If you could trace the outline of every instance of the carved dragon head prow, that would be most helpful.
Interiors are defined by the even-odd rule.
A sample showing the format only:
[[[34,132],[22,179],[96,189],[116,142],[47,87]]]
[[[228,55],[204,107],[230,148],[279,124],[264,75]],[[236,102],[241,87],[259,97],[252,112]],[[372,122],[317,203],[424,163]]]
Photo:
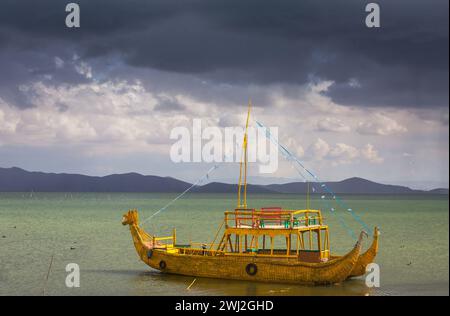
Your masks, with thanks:
[[[138,213],[136,209],[134,209],[129,211],[123,215],[122,220],[122,225],[128,225],[132,226],[133,225],[137,225],[139,221],[139,218]]]

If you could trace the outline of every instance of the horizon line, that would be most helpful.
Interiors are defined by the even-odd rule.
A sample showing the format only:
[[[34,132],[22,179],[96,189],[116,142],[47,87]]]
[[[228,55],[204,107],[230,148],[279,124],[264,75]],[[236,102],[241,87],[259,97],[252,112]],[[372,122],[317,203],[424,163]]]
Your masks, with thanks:
[[[277,178],[281,180],[286,180],[289,182],[281,183],[270,183],[266,184],[248,183],[248,185],[258,186],[262,187],[274,185],[283,185],[297,183],[323,183],[328,182],[337,183],[352,179],[359,179],[377,184],[389,186],[395,186],[404,187],[414,191],[419,191],[428,192],[442,189],[449,190],[449,187],[435,187],[431,189],[415,189],[410,187],[406,185],[384,183],[375,181],[365,178],[358,176],[353,176],[339,180],[313,181],[296,181],[295,179],[285,178]],[[150,177],[169,178],[190,184],[194,183],[190,181],[183,180],[174,176],[163,176],[151,174],[145,174],[137,172],[112,173],[104,175],[92,175],[80,173],[56,172],[32,171],[25,169],[21,167],[14,166],[12,167],[0,167],[0,169],[18,169],[26,172],[33,173],[39,173],[61,175],[76,175],[81,176],[98,178],[102,178],[110,176],[117,176],[130,174],[134,174],[145,177],[149,176]],[[201,187],[213,183],[223,184],[230,185],[239,185],[237,183],[222,182],[218,180],[216,181],[210,181],[206,183],[197,185],[195,186]]]

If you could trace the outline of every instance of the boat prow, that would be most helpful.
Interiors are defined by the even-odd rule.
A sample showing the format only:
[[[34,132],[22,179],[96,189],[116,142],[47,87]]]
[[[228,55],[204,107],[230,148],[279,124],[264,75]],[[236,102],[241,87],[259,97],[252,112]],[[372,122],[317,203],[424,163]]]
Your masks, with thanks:
[[[362,254],[360,255],[356,264],[351,272],[349,277],[356,277],[364,275],[366,272],[366,267],[371,263],[373,263],[376,256],[378,252],[378,242],[380,233],[379,229],[375,226],[373,234],[373,238],[371,246]]]
[[[364,253],[360,254],[356,263],[348,277],[349,278],[363,276],[366,272],[366,267],[371,263],[373,263],[378,252],[378,247],[380,231],[376,226],[374,229],[372,242],[370,246]],[[338,259],[342,257],[342,256],[331,255],[331,259]]]

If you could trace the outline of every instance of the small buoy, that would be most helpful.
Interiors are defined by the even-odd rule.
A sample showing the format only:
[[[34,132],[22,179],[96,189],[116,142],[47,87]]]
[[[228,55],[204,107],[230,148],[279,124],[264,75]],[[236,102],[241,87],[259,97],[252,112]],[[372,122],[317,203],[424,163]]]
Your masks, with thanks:
[[[74,247],[70,247],[70,250],[75,250],[77,248]]]
[[[407,265],[408,266],[410,266],[412,264],[411,260]]]
[[[4,236],[3,234],[2,238],[6,238],[5,234]]]

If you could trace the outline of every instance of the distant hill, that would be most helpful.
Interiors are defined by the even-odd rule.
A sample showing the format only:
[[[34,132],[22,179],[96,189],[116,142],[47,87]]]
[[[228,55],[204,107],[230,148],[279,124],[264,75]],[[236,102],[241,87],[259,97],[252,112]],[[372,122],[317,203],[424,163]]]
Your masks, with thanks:
[[[338,182],[325,182],[326,186],[331,189],[334,193],[339,194],[347,193],[356,194],[417,194],[430,193],[431,191],[414,190],[404,186],[382,184],[374,182],[361,178],[354,177]],[[301,182],[295,182],[293,183],[267,185],[271,190],[282,193],[307,193],[307,183]],[[311,185],[320,193],[324,192],[320,185],[315,184]],[[445,194],[445,192],[437,192],[436,193]]]
[[[436,188],[438,189],[429,190],[428,193],[433,194],[445,194],[443,195],[447,194],[448,196],[449,192],[449,189],[443,188]]]
[[[0,168],[0,192],[128,192],[150,192],[163,193],[182,192],[191,186],[191,184],[171,177],[146,176],[135,173],[115,174],[102,177],[89,176],[76,174],[31,172],[14,167],[12,168]],[[335,194],[445,194],[449,195],[448,189],[440,188],[428,191],[416,190],[403,186],[381,184],[364,179],[354,177],[342,181],[325,183]],[[248,193],[293,193],[302,194],[307,192],[307,184],[303,182],[292,182],[294,183],[263,185],[256,185],[248,184]],[[208,184],[194,188],[193,192],[212,193],[233,193],[237,191],[237,185],[213,182]],[[311,185],[316,193],[324,193],[321,185],[312,183]]]
[[[170,177],[144,176],[136,173],[116,174],[100,177],[88,176],[76,174],[63,174],[35,172],[31,172],[18,168],[0,168],[0,192],[28,192],[32,191],[41,192],[181,192],[187,189],[191,184]]]

